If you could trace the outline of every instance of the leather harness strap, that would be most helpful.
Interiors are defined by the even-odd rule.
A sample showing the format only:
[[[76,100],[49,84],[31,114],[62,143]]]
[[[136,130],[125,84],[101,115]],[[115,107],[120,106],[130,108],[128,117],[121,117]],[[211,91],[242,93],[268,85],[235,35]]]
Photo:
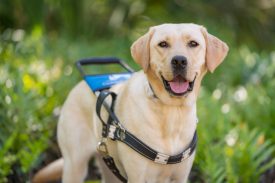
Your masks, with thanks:
[[[99,95],[97,100],[96,107],[96,112],[103,126],[102,131],[102,138],[109,138],[115,141],[116,140],[120,141],[124,143],[143,156],[157,163],[162,164],[174,164],[179,163],[191,156],[194,151],[196,147],[197,141],[197,132],[195,131],[194,135],[190,143],[187,148],[180,153],[172,156],[161,153],[153,149],[140,140],[135,136],[125,129],[117,117],[114,112],[114,108],[116,97],[116,93],[109,91],[102,91]],[[114,161],[112,157],[107,154],[102,158],[111,171],[123,182],[127,182],[127,179],[122,176],[116,166]],[[102,119],[101,114],[101,109],[103,105],[109,114],[108,118],[107,123]],[[112,98],[109,106],[105,101],[108,96]]]
[[[121,182],[126,183],[127,183],[127,179],[122,176],[119,171],[115,164],[114,160],[111,156],[107,155],[103,157],[103,159],[108,168],[112,171],[112,172]]]

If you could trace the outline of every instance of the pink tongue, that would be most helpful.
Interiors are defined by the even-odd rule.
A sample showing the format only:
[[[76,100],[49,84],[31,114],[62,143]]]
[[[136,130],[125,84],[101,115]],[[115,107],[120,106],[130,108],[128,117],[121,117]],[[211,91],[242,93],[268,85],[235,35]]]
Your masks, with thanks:
[[[170,87],[173,92],[178,94],[186,92],[189,86],[189,82],[187,81],[185,81],[178,77],[177,76],[174,80],[169,82]]]

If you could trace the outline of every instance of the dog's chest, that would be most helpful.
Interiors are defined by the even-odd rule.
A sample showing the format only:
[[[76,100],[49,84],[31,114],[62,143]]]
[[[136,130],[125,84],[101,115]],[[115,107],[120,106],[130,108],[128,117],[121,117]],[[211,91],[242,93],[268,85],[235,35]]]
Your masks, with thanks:
[[[191,142],[196,126],[196,110],[184,110],[180,108],[160,109],[154,107],[150,105],[143,105],[143,107],[137,108],[133,111],[131,111],[131,107],[128,107],[128,112],[132,114],[130,119],[128,115],[123,119],[127,122],[126,127],[140,139],[152,148],[159,152],[171,155],[174,155],[182,151]],[[158,183],[182,183],[186,181],[193,162],[193,156],[189,157],[188,159],[181,163],[169,165],[161,165],[145,158],[127,147],[123,146],[119,149],[124,155],[120,157],[128,176],[133,177],[139,182]],[[132,171],[136,173],[132,175],[128,175]],[[137,178],[135,174],[139,175]],[[141,176],[143,180],[140,180]]]
[[[138,135],[154,148],[158,149],[160,152],[168,154],[176,154],[183,150],[191,141],[196,127],[196,111],[191,109],[189,110],[184,109],[175,107],[175,108],[154,109],[150,112],[147,111],[144,118],[144,127],[142,130],[138,131]]]

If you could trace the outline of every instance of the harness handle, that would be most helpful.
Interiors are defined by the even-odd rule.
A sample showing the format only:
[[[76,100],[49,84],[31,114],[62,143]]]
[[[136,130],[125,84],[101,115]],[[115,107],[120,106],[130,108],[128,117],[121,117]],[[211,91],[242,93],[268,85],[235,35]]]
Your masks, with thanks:
[[[121,60],[115,57],[95,57],[93,58],[87,58],[79,60],[76,63],[76,65],[78,69],[83,77],[87,75],[84,70],[83,67],[83,66],[88,65],[100,65],[105,64],[103,65],[112,64],[118,64],[126,70],[128,71],[126,72],[133,73],[134,71],[134,70]]]
[[[99,118],[102,123],[103,128],[102,133],[103,137],[107,137],[108,133],[108,131],[109,125],[113,124],[122,129],[124,129],[119,121],[119,120],[115,114],[114,113],[114,109],[115,101],[117,96],[114,92],[106,91],[101,91],[99,95],[96,104],[96,112]],[[106,109],[109,115],[107,122],[105,122],[102,118],[101,113],[101,109],[103,105],[105,109]],[[111,96],[111,105],[109,106],[105,101],[108,96]]]

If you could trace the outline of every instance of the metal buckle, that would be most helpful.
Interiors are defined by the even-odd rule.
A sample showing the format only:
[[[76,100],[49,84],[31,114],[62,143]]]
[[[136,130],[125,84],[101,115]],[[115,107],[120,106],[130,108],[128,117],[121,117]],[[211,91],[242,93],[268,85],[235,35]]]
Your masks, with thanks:
[[[107,156],[109,154],[108,151],[107,146],[105,142],[107,140],[103,139],[98,143],[97,147],[97,151],[103,156]]]
[[[116,128],[114,125],[110,125],[109,128],[108,137],[112,138],[110,139],[115,139],[115,135],[114,137]]]
[[[162,164],[167,164],[169,157],[169,155],[161,154],[163,153],[158,153],[154,161],[154,162]]]
[[[118,129],[117,131],[117,135],[120,140],[124,140],[126,138],[125,131],[124,129]]]
[[[119,129],[125,133],[126,130],[123,125],[119,122],[117,122],[118,129],[119,128],[121,128]]]
[[[188,148],[187,150],[183,152],[182,160],[180,161],[183,161],[187,159],[188,158],[189,158],[191,150],[191,148]]]

